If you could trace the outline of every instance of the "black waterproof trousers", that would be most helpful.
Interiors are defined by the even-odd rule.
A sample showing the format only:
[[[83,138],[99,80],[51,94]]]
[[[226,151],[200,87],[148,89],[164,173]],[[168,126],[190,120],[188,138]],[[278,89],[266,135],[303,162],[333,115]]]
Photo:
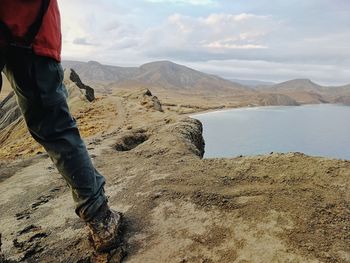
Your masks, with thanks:
[[[11,84],[17,96],[17,100],[29,130],[34,139],[43,146],[56,166],[58,170],[68,183],[72,190],[74,200],[76,204],[76,212],[83,220],[88,221],[92,218],[100,207],[106,200],[104,193],[104,189],[105,179],[94,167],[89,156],[85,145],[80,136],[75,120],[71,115],[66,101],[67,93],[65,86],[63,84],[63,70],[60,63],[50,58],[38,56],[28,51],[16,50],[8,50],[2,55],[5,62],[4,72]]]

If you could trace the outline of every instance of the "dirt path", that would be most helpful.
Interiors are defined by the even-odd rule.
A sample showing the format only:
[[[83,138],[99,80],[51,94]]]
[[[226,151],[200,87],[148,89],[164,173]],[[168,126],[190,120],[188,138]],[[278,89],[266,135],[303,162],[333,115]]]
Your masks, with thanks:
[[[126,220],[124,243],[127,255],[122,262],[198,263],[289,262],[350,262],[350,162],[308,157],[298,153],[227,159],[200,159],[203,149],[200,122],[187,118],[183,118],[172,112],[159,112],[145,105],[143,95],[116,97],[115,101],[118,111],[117,119],[113,124],[114,130],[87,141],[95,166],[107,177],[106,191],[112,208],[124,212]],[[0,185],[0,232],[2,236],[2,251],[8,259],[27,262],[107,262],[108,255],[96,255],[91,248],[84,225],[75,215],[69,190],[46,156],[42,155],[22,165],[17,163]],[[0,177],[4,174],[6,170],[0,169]],[[119,262],[115,259],[109,262]]]

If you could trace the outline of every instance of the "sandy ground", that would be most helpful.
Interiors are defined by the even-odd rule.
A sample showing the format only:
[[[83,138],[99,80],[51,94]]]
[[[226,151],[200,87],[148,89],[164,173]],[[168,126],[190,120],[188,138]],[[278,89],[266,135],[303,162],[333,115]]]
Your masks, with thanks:
[[[99,122],[108,122],[106,129],[98,130],[86,138],[86,143],[97,169],[107,177],[106,191],[109,198],[111,207],[126,214],[122,248],[126,251],[123,262],[197,263],[300,262],[350,262],[350,162],[310,157],[296,153],[226,159],[202,159],[203,150],[202,129],[200,122],[183,116],[171,109],[161,112],[154,109],[151,98],[139,92],[131,94],[121,93],[109,97],[106,118],[99,118]],[[3,159],[0,164],[0,223],[2,262],[121,262],[120,254],[117,250],[114,255],[98,255],[93,252],[84,224],[75,216],[70,190],[45,154],[39,154],[33,157],[22,157],[15,160]],[[96,118],[94,110],[87,110],[83,118]]]

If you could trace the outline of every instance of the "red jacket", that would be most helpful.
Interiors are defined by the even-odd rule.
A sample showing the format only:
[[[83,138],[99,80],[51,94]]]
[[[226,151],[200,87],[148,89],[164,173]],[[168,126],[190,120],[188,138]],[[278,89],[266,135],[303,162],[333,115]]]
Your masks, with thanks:
[[[47,12],[44,17],[42,25],[33,43],[33,49],[36,55],[51,57],[59,62],[61,61],[61,34],[60,15],[57,0],[51,0]],[[27,33],[28,27],[36,20],[41,4],[41,0],[0,0],[0,19],[8,26],[15,37],[22,37]],[[0,45],[5,43],[5,37],[0,33]]]

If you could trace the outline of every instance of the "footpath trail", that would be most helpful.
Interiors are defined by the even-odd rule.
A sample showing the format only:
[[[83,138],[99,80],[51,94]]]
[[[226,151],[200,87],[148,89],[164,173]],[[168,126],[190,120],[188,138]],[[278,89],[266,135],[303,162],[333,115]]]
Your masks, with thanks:
[[[106,191],[112,208],[123,212],[126,218],[123,241],[123,246],[126,252],[124,259],[107,255],[96,255],[92,250],[84,224],[75,216],[70,191],[45,154],[20,160],[3,162],[0,168],[0,223],[2,262],[81,262],[175,263],[322,262],[350,262],[350,162],[310,157],[297,153],[225,159],[201,159],[204,148],[201,123],[166,109],[162,112],[156,99],[146,91],[130,93],[118,93],[106,98],[116,111],[101,121],[109,123],[107,131],[98,132],[87,138],[86,142],[97,169],[107,177]]]

